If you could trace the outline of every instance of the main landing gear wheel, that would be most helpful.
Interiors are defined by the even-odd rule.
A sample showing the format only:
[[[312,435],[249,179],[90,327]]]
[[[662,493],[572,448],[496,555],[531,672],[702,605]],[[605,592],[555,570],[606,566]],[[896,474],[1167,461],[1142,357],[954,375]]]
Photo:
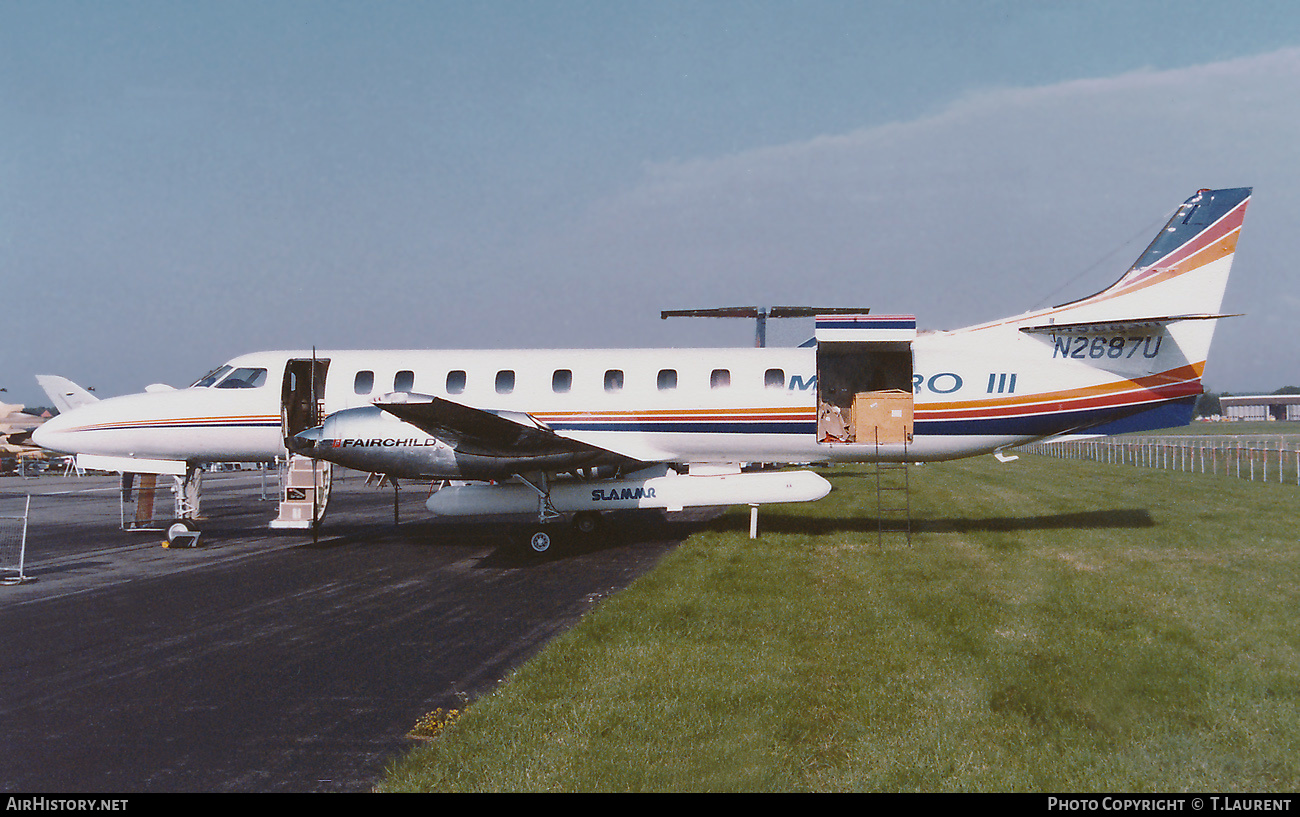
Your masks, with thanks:
[[[579,512],[573,517],[572,524],[573,528],[580,534],[587,535],[594,533],[599,529],[601,521],[599,514],[592,512]]]

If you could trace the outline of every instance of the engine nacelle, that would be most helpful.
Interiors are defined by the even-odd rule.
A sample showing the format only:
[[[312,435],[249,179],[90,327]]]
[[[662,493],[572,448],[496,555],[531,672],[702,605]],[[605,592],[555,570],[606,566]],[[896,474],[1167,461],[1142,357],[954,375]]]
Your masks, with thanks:
[[[431,434],[377,406],[365,406],[339,411],[329,415],[321,425],[295,435],[289,442],[290,451],[364,472],[381,473],[400,478],[494,480],[505,479],[517,473],[558,472],[601,465],[601,452],[586,449],[574,452],[549,452],[517,455],[513,453],[476,451],[470,446],[456,445]]]
[[[380,473],[406,478],[461,477],[454,450],[447,443],[374,406],[366,406],[337,412],[327,417],[321,425],[298,434],[289,441],[289,448],[296,453],[366,472]]]

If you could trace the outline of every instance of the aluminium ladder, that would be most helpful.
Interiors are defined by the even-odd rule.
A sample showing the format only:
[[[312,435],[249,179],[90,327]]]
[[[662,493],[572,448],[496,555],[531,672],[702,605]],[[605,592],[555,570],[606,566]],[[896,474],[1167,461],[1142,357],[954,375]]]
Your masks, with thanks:
[[[880,455],[880,428],[875,427],[876,455],[874,465],[876,488],[878,531],[878,544],[883,544],[885,533],[902,533],[910,547],[911,541],[910,481],[906,437],[903,443],[903,458],[898,462],[884,462]]]

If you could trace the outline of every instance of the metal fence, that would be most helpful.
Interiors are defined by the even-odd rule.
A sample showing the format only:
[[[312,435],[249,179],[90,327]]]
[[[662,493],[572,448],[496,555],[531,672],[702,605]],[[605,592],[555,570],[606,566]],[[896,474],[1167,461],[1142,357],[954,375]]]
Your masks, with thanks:
[[[1300,436],[1240,437],[1224,436],[1114,437],[1034,443],[1021,447],[1020,451],[1065,459],[1081,459],[1121,465],[1233,477],[1248,480],[1300,485]]]
[[[25,573],[25,547],[31,500],[30,495],[26,497],[22,515],[0,515],[0,584],[16,584],[29,580]]]

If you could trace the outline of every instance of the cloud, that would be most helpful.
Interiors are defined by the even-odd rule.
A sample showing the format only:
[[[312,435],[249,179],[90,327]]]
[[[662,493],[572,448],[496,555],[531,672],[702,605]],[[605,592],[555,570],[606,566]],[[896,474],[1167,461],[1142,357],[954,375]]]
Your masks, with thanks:
[[[1129,266],[1177,204],[1201,187],[1257,187],[1226,307],[1252,316],[1223,326],[1209,369],[1210,386],[1239,389],[1300,381],[1299,359],[1259,330],[1291,323],[1282,305],[1300,292],[1285,260],[1295,256],[1300,239],[1285,225],[1295,208],[1300,170],[1294,147],[1300,124],[1293,101],[1300,92],[1300,50],[1290,49],[1256,57],[1169,71],[1144,71],[1035,88],[986,89],[928,117],[714,158],[662,163],[647,167],[639,184],[599,202],[562,233],[527,250],[542,285],[522,281],[533,306],[587,316],[583,325],[635,343],[680,334],[693,339],[719,330],[676,327],[656,320],[660,309],[745,303],[873,306],[877,312],[914,312],[923,326],[948,329],[1091,293],[1112,282]]]
[[[1299,191],[1300,48],[1166,72],[1149,70],[1038,87],[985,88],[922,118],[722,155],[648,164],[636,173],[593,160],[588,175],[565,186],[560,168],[587,167],[570,155],[499,155],[485,147],[468,169],[432,149],[409,111],[375,118],[337,142],[286,115],[283,130],[236,118],[178,159],[161,151],[168,138],[141,146],[112,127],[97,139],[71,122],[51,140],[43,120],[26,119],[21,168],[50,169],[0,203],[0,260],[16,272],[12,296],[48,325],[13,322],[0,340],[32,367],[82,379],[89,371],[106,394],[136,389],[151,381],[192,379],[221,357],[261,348],[747,345],[753,328],[742,321],[660,321],[660,310],[745,303],[867,306],[878,312],[914,313],[923,328],[952,328],[1091,293],[1117,279],[1176,205],[1200,187],[1256,187],[1225,309],[1251,316],[1223,323],[1207,372],[1210,387],[1238,391],[1300,383],[1300,351],[1282,341],[1300,292],[1290,266],[1300,241],[1290,223]],[[774,342],[798,342],[807,326],[768,328]],[[17,159],[0,169],[21,181]],[[23,385],[11,371],[4,386]]]

